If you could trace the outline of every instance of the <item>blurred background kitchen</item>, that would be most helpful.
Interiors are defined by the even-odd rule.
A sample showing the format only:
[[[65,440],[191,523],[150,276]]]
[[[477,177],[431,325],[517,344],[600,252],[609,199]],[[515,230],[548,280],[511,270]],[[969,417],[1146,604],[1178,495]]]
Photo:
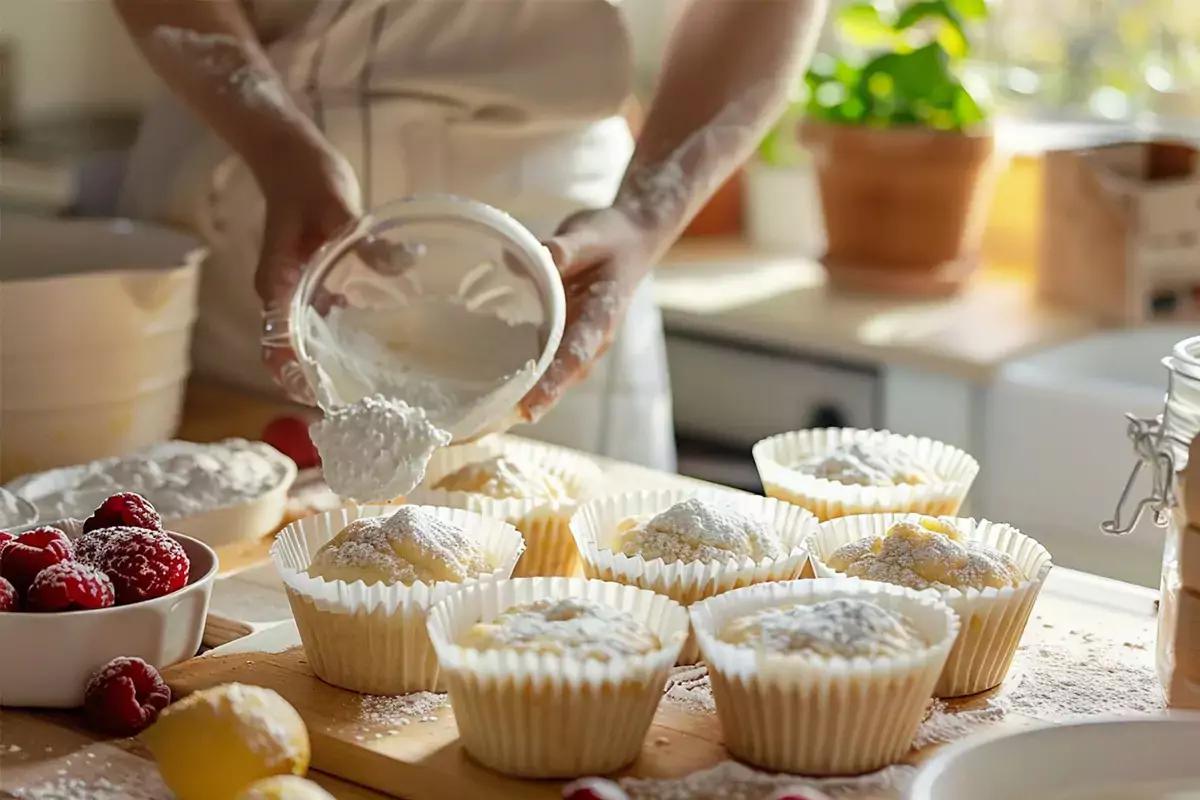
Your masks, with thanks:
[[[984,467],[967,510],[1027,528],[1065,565],[1156,587],[1163,535],[1146,521],[1122,540],[1098,535],[1133,462],[1123,414],[1152,416],[1161,409],[1166,374],[1157,361],[1200,320],[1200,196],[1190,142],[1200,134],[1200,5],[1192,0],[1009,0],[862,3],[836,0],[805,87],[757,154],[709,204],[659,270],[658,297],[666,322],[680,473],[760,492],[749,449],[754,440],[780,431],[817,426],[879,427],[941,439],[978,455]],[[188,385],[188,335],[194,317],[195,269],[187,238],[103,221],[65,236],[48,219],[88,208],[90,194],[109,189],[157,81],[133,48],[107,0],[0,0],[0,213],[23,224],[0,228],[1,323],[0,478],[130,450],[172,435],[183,403],[206,403],[212,387]],[[639,96],[646,97],[680,0],[621,0],[633,34]],[[946,72],[921,73],[877,56],[907,51],[905,28],[926,32],[950,61]],[[119,343],[120,357],[100,363],[78,344],[99,335]],[[852,100],[859,86],[874,94],[906,91],[904,100],[867,109]],[[84,273],[67,292],[40,277]],[[913,5],[924,9],[909,27],[900,18]]]

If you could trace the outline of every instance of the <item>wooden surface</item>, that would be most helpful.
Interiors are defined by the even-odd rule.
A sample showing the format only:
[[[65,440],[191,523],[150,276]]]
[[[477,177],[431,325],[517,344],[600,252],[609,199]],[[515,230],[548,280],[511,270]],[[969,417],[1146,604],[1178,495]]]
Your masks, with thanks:
[[[683,243],[671,251],[664,266],[656,273],[656,293],[668,332],[690,333],[821,356],[876,364],[886,363],[935,372],[970,381],[987,382],[998,368],[1022,355],[1084,336],[1100,327],[1085,315],[1051,308],[1037,301],[1028,272],[984,270],[961,297],[940,301],[912,301],[834,293],[826,285],[824,273],[818,263],[803,258],[752,253],[741,242],[705,242],[699,244]]]

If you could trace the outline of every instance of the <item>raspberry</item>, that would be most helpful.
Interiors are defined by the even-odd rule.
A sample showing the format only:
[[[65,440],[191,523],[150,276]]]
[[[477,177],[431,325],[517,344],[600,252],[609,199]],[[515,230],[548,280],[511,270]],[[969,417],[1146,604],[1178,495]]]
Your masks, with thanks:
[[[95,529],[79,536],[73,543],[76,560],[87,565],[100,568],[99,560],[104,550],[111,539],[119,533],[136,531],[141,529],[134,527],[111,527]]]
[[[0,554],[0,575],[8,580],[19,593],[23,594],[42,570],[56,563],[73,559],[73,551],[70,541],[62,531],[49,527],[40,527],[22,534],[14,540],[7,542]]]
[[[16,590],[10,582],[0,576],[0,612],[10,612],[17,611],[19,604],[19,597]]]
[[[786,788],[771,796],[771,800],[829,800],[828,796],[824,793],[810,787],[802,785]]]
[[[123,492],[108,497],[85,522],[83,528],[84,533],[103,528],[120,527],[128,527],[156,531],[161,531],[163,526],[161,517],[150,502],[137,493]]]
[[[53,565],[41,571],[34,580],[26,596],[28,610],[38,612],[50,612],[97,609],[114,605],[114,586],[108,577],[94,568],[75,561],[64,561]]]
[[[114,585],[117,605],[125,605],[167,595],[183,587],[187,581],[190,564],[187,556],[180,545],[164,533],[132,529],[121,529],[111,534],[96,559],[95,566],[108,575]]]
[[[153,723],[163,709],[171,702],[171,692],[155,668],[139,658],[118,657],[109,662],[89,680],[85,690],[84,711],[89,722],[99,731],[118,736],[133,736]]]
[[[562,792],[563,800],[628,800],[628,795],[613,781],[601,778],[584,778],[567,785]]]
[[[274,419],[264,428],[261,436],[262,440],[293,460],[299,469],[306,469],[320,466],[321,460],[318,452],[309,434],[309,421],[297,416],[282,416]]]

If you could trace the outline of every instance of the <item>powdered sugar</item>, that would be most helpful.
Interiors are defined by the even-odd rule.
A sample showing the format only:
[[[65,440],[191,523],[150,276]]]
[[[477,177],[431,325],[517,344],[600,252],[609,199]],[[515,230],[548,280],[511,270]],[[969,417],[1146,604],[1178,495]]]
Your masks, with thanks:
[[[451,443],[450,434],[434,425],[423,408],[414,408],[404,401],[377,394],[365,397],[350,405],[336,406],[326,410],[324,419],[313,424],[310,433],[320,453],[326,480],[331,489],[343,497],[363,502],[388,501],[407,494],[423,479],[427,465],[435,448]]]
[[[564,500],[570,498],[565,483],[558,477],[508,455],[499,455],[485,460],[469,464],[441,478],[434,486],[434,490],[466,492],[482,495],[496,499],[518,498],[549,501]]]
[[[714,714],[716,709],[711,684],[705,665],[677,667],[673,669],[664,691],[664,699],[668,702],[682,707],[694,713]]]
[[[417,692],[405,695],[363,695],[359,697],[359,719],[368,725],[375,727],[391,727],[408,725],[416,721],[436,721],[436,713],[449,705],[448,695],[443,693],[425,692]]]
[[[143,786],[135,786],[123,781],[118,784],[106,778],[87,780],[60,775],[35,785],[12,790],[11,796],[20,800],[166,800],[172,795],[160,779],[148,779]]]
[[[19,527],[33,524],[37,518],[36,510],[24,500],[0,487],[0,530]]]
[[[7,486],[12,492],[32,502],[37,508],[41,519],[86,518],[110,495],[120,492],[136,492],[150,501],[167,522],[217,509],[250,502],[281,486],[293,469],[288,460],[266,444],[238,439],[229,439],[211,444],[171,441],[130,456],[106,459],[20,478]]]
[[[366,517],[354,521],[317,551],[308,569],[309,576],[349,582],[362,580],[369,585],[375,582],[412,584],[419,580],[428,583],[440,580],[462,581],[486,572],[491,568],[479,543],[467,535],[463,529],[416,506],[402,506],[389,517]]]
[[[917,464],[909,454],[897,448],[879,444],[866,446],[858,441],[848,445],[844,445],[825,455],[807,458],[795,465],[795,469],[806,474],[843,484],[888,487],[900,485],[930,483],[935,476],[928,470]]]
[[[931,703],[926,718],[921,724],[914,739],[913,748],[919,750],[932,745],[948,743],[965,737],[985,726],[1002,721],[1007,714],[1005,706],[997,701],[987,700],[969,707],[951,710],[944,701],[934,699]]]
[[[766,521],[747,514],[734,507],[694,497],[675,504],[642,524],[627,522],[615,548],[629,556],[639,556],[648,561],[662,558],[664,563],[727,560],[731,558],[749,558],[756,560],[780,556],[781,547],[778,535]]]
[[[721,631],[720,638],[727,642],[763,649],[769,653],[806,653],[826,658],[862,658],[891,657],[927,646],[906,617],[869,601],[855,598],[837,598],[813,604],[764,608],[735,620]]]
[[[788,788],[813,787],[833,797],[852,796],[856,794],[875,791],[903,791],[912,779],[916,769],[905,765],[892,766],[878,772],[850,778],[813,779],[794,776],[763,773],[732,761],[725,761],[711,768],[672,780],[640,779],[621,779],[619,784],[632,800],[768,800]]]
[[[908,521],[897,523],[882,537],[867,537],[839,548],[826,559],[829,566],[850,576],[896,584],[920,590],[932,588],[939,590],[1015,586],[1025,577],[1008,555],[984,543],[962,540],[961,534],[946,520],[923,518],[916,522]]]
[[[656,650],[661,644],[650,629],[630,614],[592,600],[576,598],[542,600],[509,609],[491,622],[475,624],[460,643],[466,647],[482,650],[505,649],[606,662],[620,657],[643,654]]]
[[[1017,650],[1016,666],[1022,673],[1020,684],[999,701],[1011,712],[1047,721],[1056,721],[1082,716],[1088,716],[1156,713],[1164,709],[1165,704],[1149,650],[1136,643],[1116,642],[1085,634],[1082,643],[1028,645]]]

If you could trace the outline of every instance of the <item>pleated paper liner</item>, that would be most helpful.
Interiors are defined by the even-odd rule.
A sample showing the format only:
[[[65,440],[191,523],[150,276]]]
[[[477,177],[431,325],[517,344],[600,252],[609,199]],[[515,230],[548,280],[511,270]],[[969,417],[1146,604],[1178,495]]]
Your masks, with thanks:
[[[936,696],[950,698],[968,695],[991,689],[1001,684],[1006,676],[1036,600],[1052,567],[1051,556],[1042,545],[1009,525],[967,518],[955,518],[954,522],[966,539],[986,544],[1011,556],[1027,579],[1015,588],[925,591],[938,594],[962,619],[962,631],[947,661],[945,670],[935,689]],[[825,559],[841,546],[871,536],[883,536],[895,523],[915,517],[903,514],[883,514],[841,518],[823,523],[808,544],[817,578],[847,577],[825,564]]]
[[[899,761],[907,754],[959,628],[958,616],[935,596],[888,584],[843,578],[794,581],[758,585],[732,591],[690,606],[690,616],[709,674],[725,745],[734,757],[765,770],[810,775],[850,775],[873,771]],[[907,617],[930,646],[894,658],[856,659],[825,658],[807,654],[767,655],[754,648],[722,642],[717,636],[732,620],[765,607],[814,603],[841,597],[861,597]]]
[[[757,469],[767,495],[807,508],[821,521],[856,514],[889,513],[918,513],[936,516],[952,516],[958,512],[979,470],[977,459],[959,449],[928,438],[898,435],[890,432],[844,428],[802,430],[779,434],[757,442],[752,450]],[[907,453],[919,464],[937,475],[940,479],[930,484],[882,487],[845,484],[803,473],[794,467],[801,460],[828,455],[840,447],[856,443],[868,447],[894,447]]]
[[[395,506],[365,506],[340,509],[293,523],[279,533],[270,553],[285,587],[309,663],[317,676],[328,683],[354,691],[371,694],[400,694],[439,688],[438,664],[425,627],[428,608],[466,585],[508,578],[523,551],[521,534],[507,522],[460,509],[425,507],[435,517],[459,526],[480,542],[494,570],[462,584],[451,582],[393,584],[333,581],[309,577],[305,572],[317,550],[356,518],[393,515]]]
[[[538,443],[495,438],[479,442],[446,448],[436,451],[423,484],[410,495],[410,502],[471,510],[489,517],[504,519],[521,531],[527,550],[513,573],[518,577],[547,576],[572,576],[577,569],[579,556],[569,525],[570,519],[580,503],[597,492],[603,481],[603,473],[594,461],[568,450]],[[470,492],[435,490],[431,488],[444,477],[464,467],[500,455],[507,455],[561,478],[571,496],[572,500],[548,503],[535,499],[510,498],[496,499]]]
[[[521,579],[473,584],[432,608],[428,623],[429,634],[441,663],[463,747],[476,761],[501,773],[524,778],[570,778],[614,772],[637,759],[688,629],[687,611],[663,595],[615,583],[558,577]],[[489,621],[514,606],[544,598],[584,597],[630,613],[656,633],[663,647],[650,653],[603,662],[500,650],[480,651],[456,645],[474,623]]]
[[[736,588],[769,581],[784,581],[799,578],[808,560],[805,541],[816,529],[816,521],[811,514],[800,507],[773,499],[738,492],[715,489],[672,489],[634,492],[594,499],[583,505],[572,519],[571,526],[582,559],[585,576],[646,588],[668,596],[686,606],[705,598]],[[619,523],[631,516],[654,515],[692,497],[732,506],[747,514],[761,518],[775,529],[782,542],[783,556],[755,561],[749,558],[734,559],[726,562],[675,562],[669,565],[661,559],[648,561],[639,556],[631,557],[611,549]],[[699,650],[694,638],[690,638],[680,655],[679,665],[695,664],[699,657]]]

